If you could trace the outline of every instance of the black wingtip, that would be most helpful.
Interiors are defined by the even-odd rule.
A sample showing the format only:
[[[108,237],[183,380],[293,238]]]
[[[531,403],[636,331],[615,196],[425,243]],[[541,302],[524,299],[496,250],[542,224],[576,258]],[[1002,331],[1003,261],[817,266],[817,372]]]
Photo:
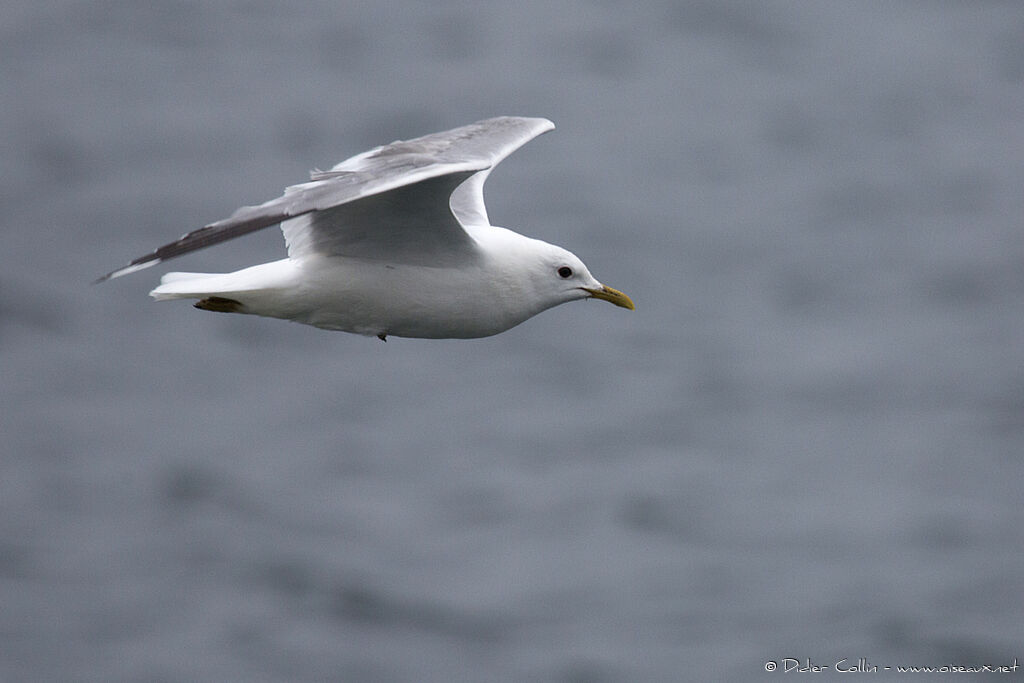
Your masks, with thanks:
[[[136,259],[126,266],[108,273],[94,280],[91,284],[96,285],[111,279],[117,278],[127,274],[151,267],[160,263],[163,259],[158,258],[152,259],[142,258],[144,259]]]

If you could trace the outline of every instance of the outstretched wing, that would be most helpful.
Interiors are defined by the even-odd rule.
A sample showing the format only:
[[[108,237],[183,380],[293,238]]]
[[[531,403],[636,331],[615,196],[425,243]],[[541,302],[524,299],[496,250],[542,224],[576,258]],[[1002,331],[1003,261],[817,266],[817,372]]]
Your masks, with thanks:
[[[166,260],[282,222],[290,256],[312,253],[336,254],[401,260],[405,257],[420,259],[457,256],[473,249],[473,241],[461,226],[487,222],[482,195],[483,179],[493,166],[530,139],[553,128],[551,122],[540,118],[498,117],[431,135],[381,146],[346,160],[326,172],[313,172],[310,182],[288,187],[282,196],[259,205],[241,207],[228,218],[200,228],[100,278],[97,282],[146,268]]]

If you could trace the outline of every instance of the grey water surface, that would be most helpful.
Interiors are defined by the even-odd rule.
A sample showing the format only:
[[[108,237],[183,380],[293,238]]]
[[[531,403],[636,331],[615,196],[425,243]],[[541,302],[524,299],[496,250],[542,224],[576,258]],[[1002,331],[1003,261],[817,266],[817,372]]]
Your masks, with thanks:
[[[0,681],[631,681],[748,680],[799,665],[836,666],[1008,666],[1024,655],[1024,5],[1013,2],[843,2],[712,0],[614,2],[31,2],[7,0],[0,14]],[[598,278],[636,300],[635,314],[597,302],[562,305],[498,337],[472,341],[379,340],[148,300],[147,293],[165,270],[224,271],[282,257],[284,244],[275,228],[95,287],[90,281],[136,256],[372,146],[505,113],[550,117],[559,128],[524,147],[490,176],[488,199],[492,221],[575,250]]]

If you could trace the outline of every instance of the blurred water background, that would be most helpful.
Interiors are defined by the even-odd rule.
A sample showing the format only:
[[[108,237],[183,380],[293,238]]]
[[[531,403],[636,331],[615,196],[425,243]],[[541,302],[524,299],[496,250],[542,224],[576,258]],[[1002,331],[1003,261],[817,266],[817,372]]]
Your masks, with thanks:
[[[1008,665],[1024,657],[1024,344],[1024,5],[1014,2],[837,2],[732,0],[516,2],[6,2],[0,10],[0,225],[0,679],[7,681],[611,681],[750,680],[787,656],[830,666],[842,658],[884,665]],[[501,114],[549,116],[559,127],[506,160],[487,184],[492,221],[575,250],[599,278],[635,298],[635,314],[601,304],[565,304],[495,338],[473,341],[378,340],[149,301],[147,293],[163,270],[230,270],[282,256],[280,231],[257,234],[98,287],[89,281],[140,254],[372,146]]]

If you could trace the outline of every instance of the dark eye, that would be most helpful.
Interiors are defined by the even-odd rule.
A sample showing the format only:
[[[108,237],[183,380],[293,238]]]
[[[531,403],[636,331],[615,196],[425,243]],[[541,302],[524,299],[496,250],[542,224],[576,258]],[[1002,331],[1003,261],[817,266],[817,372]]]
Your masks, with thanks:
[[[566,266],[561,266],[557,271],[558,275],[564,279],[570,278],[573,274],[572,269]]]

